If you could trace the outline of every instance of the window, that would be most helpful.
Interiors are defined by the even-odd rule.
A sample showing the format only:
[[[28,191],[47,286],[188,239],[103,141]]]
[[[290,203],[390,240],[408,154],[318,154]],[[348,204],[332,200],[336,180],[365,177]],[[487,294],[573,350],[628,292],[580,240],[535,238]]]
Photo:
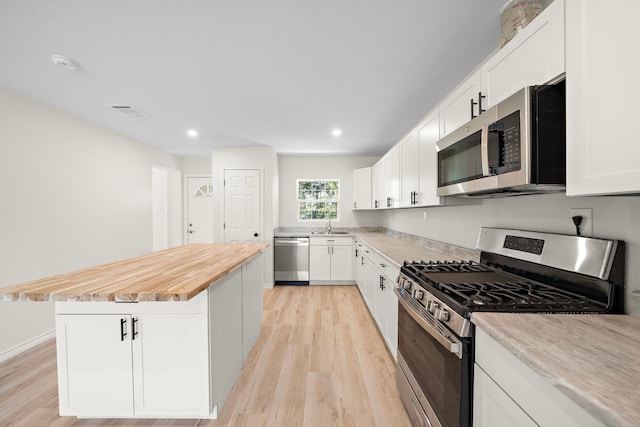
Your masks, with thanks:
[[[195,198],[206,197],[213,197],[213,188],[212,184],[204,184],[197,188],[194,193],[193,197]]]
[[[324,220],[333,219],[338,220],[339,182],[339,180],[330,180],[297,180],[298,216],[298,220]]]

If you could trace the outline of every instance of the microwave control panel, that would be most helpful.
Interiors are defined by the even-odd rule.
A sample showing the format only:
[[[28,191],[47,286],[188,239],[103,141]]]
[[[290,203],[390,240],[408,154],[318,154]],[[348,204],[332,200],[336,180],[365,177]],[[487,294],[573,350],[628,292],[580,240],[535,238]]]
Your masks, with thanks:
[[[491,175],[498,175],[519,170],[521,169],[521,146],[520,123],[520,111],[517,111],[491,124],[488,129],[489,139],[489,167]]]

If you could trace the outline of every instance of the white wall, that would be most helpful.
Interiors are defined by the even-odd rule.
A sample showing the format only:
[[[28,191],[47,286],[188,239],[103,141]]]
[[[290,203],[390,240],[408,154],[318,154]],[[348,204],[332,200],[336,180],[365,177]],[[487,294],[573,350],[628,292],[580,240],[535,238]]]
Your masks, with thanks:
[[[626,297],[626,312],[640,316],[640,220],[640,197],[582,197],[570,198],[562,194],[550,194],[479,200],[477,205],[467,206],[423,208],[390,210],[383,213],[382,225],[391,229],[474,249],[481,226],[512,228],[570,234],[575,234],[575,228],[569,214],[570,208],[593,208],[593,236],[598,237],[624,240],[626,244],[626,280],[627,284]],[[424,222],[423,211],[428,211],[428,221]]]
[[[211,161],[211,156],[206,157],[182,157],[182,172],[185,176],[188,175],[211,175],[212,162]]]
[[[272,245],[265,251],[264,274],[265,286],[273,286],[273,230],[278,221],[276,217],[278,210],[278,190],[273,186],[278,184],[278,159],[276,154],[270,147],[250,147],[246,148],[226,148],[214,149],[212,153],[212,169],[214,209],[214,242],[224,242],[223,224],[224,220],[224,169],[258,169],[262,170],[261,183],[263,189],[262,200],[263,221],[262,228],[262,241]]]
[[[363,218],[357,221],[352,209],[353,203],[353,170],[358,168],[372,166],[380,157],[325,157],[303,156],[279,156],[280,181],[279,185],[280,193],[280,227],[320,227],[328,225],[326,220],[308,221],[298,221],[297,216],[297,196],[296,179],[340,179],[339,221],[332,221],[332,226],[341,227],[351,227],[371,225],[379,225],[366,220],[370,216],[365,213],[359,214]]]
[[[152,200],[151,183],[153,165],[175,171],[180,168],[180,159],[148,146],[20,95],[0,89],[0,272],[0,287],[11,285],[150,252],[152,248]],[[31,340],[49,334],[54,328],[52,303],[0,302],[0,358],[10,355]],[[175,225],[176,221],[170,217],[169,223]],[[170,230],[169,236],[175,236],[175,230]]]

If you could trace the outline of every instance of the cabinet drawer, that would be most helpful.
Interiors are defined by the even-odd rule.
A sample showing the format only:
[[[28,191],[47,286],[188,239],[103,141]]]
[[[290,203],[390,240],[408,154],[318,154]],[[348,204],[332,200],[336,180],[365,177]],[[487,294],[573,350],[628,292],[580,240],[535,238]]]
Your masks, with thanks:
[[[388,279],[395,283],[400,272],[399,267],[393,262],[386,257],[375,251],[374,258],[374,262],[377,267]]]
[[[311,236],[310,239],[310,246],[329,246],[331,245],[336,246],[352,246],[352,237],[337,237],[329,236],[315,237]]]

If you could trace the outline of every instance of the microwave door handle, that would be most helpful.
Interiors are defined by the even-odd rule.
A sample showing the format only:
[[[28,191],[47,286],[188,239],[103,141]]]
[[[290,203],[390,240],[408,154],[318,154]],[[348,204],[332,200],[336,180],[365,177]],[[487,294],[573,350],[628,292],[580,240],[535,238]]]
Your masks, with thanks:
[[[483,124],[481,132],[481,155],[482,173],[484,177],[489,176],[489,168],[488,137],[488,124]]]

